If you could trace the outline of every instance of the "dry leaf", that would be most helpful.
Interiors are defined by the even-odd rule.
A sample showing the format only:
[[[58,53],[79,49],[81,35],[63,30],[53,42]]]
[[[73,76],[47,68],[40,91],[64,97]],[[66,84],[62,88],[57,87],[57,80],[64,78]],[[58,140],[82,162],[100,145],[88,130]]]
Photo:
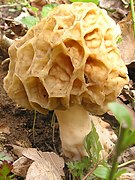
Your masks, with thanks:
[[[26,177],[26,180],[32,180],[30,179],[35,180],[60,180],[62,179],[61,176],[57,170],[56,172],[56,169],[49,163],[51,162],[45,161],[41,159],[41,161],[39,162],[36,161],[32,163],[32,164],[28,170]]]
[[[23,156],[22,155],[22,153],[25,148],[20,146],[15,145],[11,145],[9,143],[9,147],[10,146],[13,148],[13,153],[19,157]]]
[[[135,171],[131,168],[125,168],[127,169],[127,173],[122,174],[118,180],[135,180]]]
[[[132,147],[131,147],[122,154],[121,159],[122,157],[122,162],[126,162],[131,160],[134,159],[135,159],[135,146],[134,146]],[[133,164],[129,164],[130,168],[133,167],[131,168],[135,169],[135,163],[131,163]]]
[[[126,65],[128,65],[134,62],[135,62],[135,39],[133,31],[132,19],[131,14],[130,12],[129,15],[121,21],[120,20],[119,24],[121,28],[122,34],[122,40],[120,44],[119,42],[119,46],[118,44],[122,57],[122,58],[124,61]]]
[[[26,180],[60,180],[62,179],[61,176],[64,176],[63,168],[64,166],[64,160],[56,154],[52,152],[45,152],[37,151],[37,149],[33,148],[23,148],[21,152],[23,156],[18,159],[18,160],[14,162],[13,166],[13,170],[12,172],[17,175],[24,177],[26,176]],[[18,149],[18,147],[15,146],[13,147]]]
[[[63,167],[64,167],[64,163],[63,158],[60,158],[59,156],[52,152],[43,152],[43,155],[45,160],[50,162],[53,167],[55,167],[55,169],[62,175],[60,176],[64,176]]]
[[[111,0],[112,1],[104,0],[100,0],[99,4],[101,8],[102,7],[106,9],[112,9],[110,10],[119,8],[123,7],[123,3],[121,1]]]
[[[37,149],[35,148],[24,148],[23,153],[22,151],[23,156],[24,156],[34,161],[40,161],[42,156],[40,156],[40,152],[43,153],[41,151],[37,151]]]
[[[41,161],[41,159],[50,162],[51,165],[58,171],[59,171],[62,176],[64,175],[63,172],[64,163],[63,158],[59,157],[58,155],[53,152],[45,152],[37,151],[37,149],[33,148],[27,148],[26,150],[25,148],[22,154],[26,157],[34,161]]]
[[[34,161],[28,170],[26,178],[26,180],[37,179],[56,180],[61,179],[61,176],[64,176],[63,168],[64,166],[64,162],[63,158],[60,158],[59,156],[52,152],[45,152],[37,151],[37,149],[31,148],[27,148],[29,149],[24,149],[23,154],[26,157]]]
[[[114,18],[114,19],[118,21],[119,20],[120,20],[125,17],[128,12],[128,9],[124,7],[126,6],[124,5],[128,5],[129,3],[126,4],[119,0],[120,1],[112,0],[107,1],[109,0],[100,0],[99,4],[100,6],[101,7],[108,10],[111,10],[111,13],[109,15]]]
[[[7,124],[1,123],[0,124],[0,134],[3,133],[9,135],[10,134],[10,130],[9,126],[5,125]]]
[[[28,169],[32,163],[33,161],[23,156],[18,159],[13,163],[13,167],[12,172],[16,175],[23,177],[25,177],[27,173]]]

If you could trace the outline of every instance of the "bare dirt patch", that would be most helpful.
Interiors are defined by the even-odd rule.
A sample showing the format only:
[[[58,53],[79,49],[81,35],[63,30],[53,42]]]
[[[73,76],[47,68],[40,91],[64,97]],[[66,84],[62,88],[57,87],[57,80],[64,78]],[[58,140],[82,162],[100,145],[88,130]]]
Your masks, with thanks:
[[[52,118],[53,112],[49,112],[47,116],[42,115],[38,113],[36,113],[36,117],[34,129],[34,135],[33,133],[34,113],[33,111],[28,111],[30,110],[23,109],[14,104],[13,103],[7,96],[3,87],[3,79],[5,76],[7,72],[7,68],[4,66],[0,65],[0,125],[1,129],[0,136],[0,144],[1,148],[6,144],[13,144],[18,145],[24,147],[36,147],[43,151],[57,151],[57,153],[60,153],[60,147],[59,132],[57,122],[53,123]],[[8,127],[8,132],[4,131],[5,127]]]

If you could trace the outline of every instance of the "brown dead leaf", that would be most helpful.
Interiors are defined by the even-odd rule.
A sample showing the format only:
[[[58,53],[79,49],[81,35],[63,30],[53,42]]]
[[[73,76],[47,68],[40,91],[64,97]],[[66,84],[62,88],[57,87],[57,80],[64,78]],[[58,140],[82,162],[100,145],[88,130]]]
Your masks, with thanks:
[[[10,134],[10,130],[9,126],[5,125],[7,124],[1,123],[0,124],[0,134],[3,133],[9,135]]]
[[[22,155],[22,153],[25,148],[20,146],[14,145],[9,144],[9,147],[10,145],[13,149],[13,153],[19,157],[23,156]]]
[[[62,175],[60,176],[64,176],[63,167],[64,167],[64,163],[63,158],[60,158],[59,156],[52,152],[43,152],[43,155],[45,160],[50,162],[53,167],[55,167],[55,169]]]
[[[62,179],[61,176],[64,176],[63,168],[64,166],[64,160],[56,154],[52,152],[41,152],[34,148],[23,148],[22,155],[18,160],[14,162],[13,167],[13,173],[20,176],[25,177],[26,175],[26,180],[60,180]]]
[[[118,8],[123,8],[124,4],[123,2],[119,0],[120,1],[112,0],[111,1],[105,0],[100,0],[99,4],[101,8],[102,7],[106,9],[114,10]]]
[[[38,8],[40,10],[41,10],[43,6],[47,4],[46,0],[30,0],[31,6]]]
[[[124,2],[120,0],[119,1],[113,0],[108,0],[110,1],[106,0],[100,0],[99,4],[101,8],[107,9],[108,10],[112,12],[110,13],[108,12],[110,16],[116,20],[117,21],[118,21],[125,17],[128,12],[128,9],[124,6],[128,6],[129,3]]]
[[[22,177],[26,177],[26,176],[28,169],[32,163],[33,161],[23,156],[21,157],[14,162],[13,165],[12,173],[14,173],[14,174]]]
[[[25,35],[27,30],[24,25],[20,22],[18,21],[13,20],[15,19],[6,18],[4,18],[5,22],[7,25],[13,32],[17,37],[20,36],[24,36]],[[16,19],[18,18],[14,18]]]
[[[36,179],[40,179],[45,180],[43,179],[50,180],[55,180],[61,179],[61,176],[64,176],[63,168],[64,166],[64,162],[63,158],[59,157],[59,156],[52,152],[45,152],[37,151],[37,149],[32,148],[28,148],[23,151],[23,155],[28,158],[34,161],[29,168],[27,173],[26,180]]]
[[[52,3],[61,4],[70,3],[69,0],[30,0],[31,5],[34,7],[39,8],[37,9],[42,10],[43,6],[45,6],[47,4],[54,4]]]
[[[117,180],[135,180],[135,171],[131,168],[126,168],[127,170],[127,172],[121,175],[119,179]]]
[[[128,149],[121,155],[122,161],[122,162],[126,162],[134,159],[135,161],[135,146],[132,147]],[[133,167],[131,168],[135,169],[135,163],[131,163],[133,164],[129,164],[130,168]]]
[[[128,148],[127,150],[123,152],[121,156],[119,158],[119,164],[122,164],[124,163],[131,162],[127,165],[126,163],[124,167],[127,171],[127,172],[121,176],[120,180],[124,180],[122,179],[129,180],[127,179],[131,180],[135,180],[135,163],[130,160],[135,160],[135,146],[132,147]]]
[[[51,162],[46,161],[40,162],[34,161],[36,162],[33,162],[31,166],[29,168],[26,176],[26,180],[32,180],[30,179],[35,180],[62,180],[61,175],[56,170],[50,163]]]
[[[37,151],[37,149],[31,148],[27,148],[29,149],[24,149],[23,154],[25,156],[28,158],[32,159],[34,161],[40,161],[41,159],[41,158],[45,160],[46,161],[50,162],[51,165],[58,171],[59,171],[62,176],[64,175],[63,172],[64,163],[63,158],[59,157],[59,156],[52,152],[45,152]]]
[[[24,156],[34,161],[40,161],[41,157],[39,153],[41,151],[37,151],[37,149],[35,148],[24,148],[23,153],[22,151],[23,156]]]
[[[134,62],[135,62],[135,39],[133,30],[133,26],[131,13],[129,13],[128,16],[121,21],[120,20],[119,24],[121,28],[122,34],[122,40],[119,44],[119,46],[118,44],[122,57],[122,58],[124,61],[126,65],[128,65]]]

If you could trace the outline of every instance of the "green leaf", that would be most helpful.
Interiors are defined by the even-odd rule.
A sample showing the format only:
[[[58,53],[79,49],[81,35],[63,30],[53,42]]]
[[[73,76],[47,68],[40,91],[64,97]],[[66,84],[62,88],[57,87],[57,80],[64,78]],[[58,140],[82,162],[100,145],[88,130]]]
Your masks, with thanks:
[[[72,2],[88,2],[86,3],[90,2],[95,3],[97,6],[99,2],[99,0],[69,0]]]
[[[114,179],[116,179],[122,175],[123,174],[127,172],[127,170],[125,169],[122,169],[118,170],[114,177]]]
[[[7,177],[11,171],[12,167],[12,165],[10,163],[4,162],[3,163],[0,167],[0,176],[5,177]]]
[[[126,129],[126,130],[123,131],[125,131],[124,134],[123,140],[120,148],[121,152],[125,150],[129,147],[135,144],[135,130]],[[124,129],[120,129],[122,130]]]
[[[31,6],[27,7],[33,11],[33,12],[37,13],[38,12],[38,8]]]
[[[27,26],[28,28],[29,29],[38,23],[36,22],[39,22],[39,18],[32,16],[27,16],[22,18],[21,22]]]
[[[123,37],[118,37],[116,44],[117,42],[117,44],[121,43],[123,39],[121,38]]]
[[[126,108],[120,104],[119,104],[115,102],[111,102],[113,103],[109,103],[108,106],[110,110],[111,110],[118,121],[122,126],[123,127],[131,128],[132,126],[132,120],[131,116]]]
[[[42,8],[41,15],[43,17],[47,16],[50,11],[57,6],[59,5],[56,4],[48,4],[46,5]]]
[[[30,5],[28,1],[26,0],[22,0],[21,3],[22,6],[24,7],[24,6],[28,8]]]
[[[96,131],[96,127],[95,129],[93,122],[92,125],[92,130],[86,137],[84,141],[84,145],[87,152],[89,156],[92,160],[93,164],[99,163],[98,162],[100,158],[100,151],[102,150],[102,146],[99,140],[99,137],[97,132]]]
[[[110,170],[110,168],[103,166],[98,166],[94,172],[93,173],[94,175],[102,179],[106,179],[109,178]]]
[[[84,172],[86,172],[90,169],[91,165],[90,159],[87,157],[83,157],[80,161],[68,162],[67,165],[74,178],[80,177],[78,178],[82,179]]]

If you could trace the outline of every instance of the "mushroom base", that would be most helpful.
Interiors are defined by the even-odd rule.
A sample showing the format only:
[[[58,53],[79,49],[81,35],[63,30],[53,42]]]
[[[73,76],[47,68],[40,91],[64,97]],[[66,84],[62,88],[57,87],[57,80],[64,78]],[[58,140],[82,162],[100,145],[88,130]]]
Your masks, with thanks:
[[[69,158],[74,160],[78,160],[82,158],[83,156],[87,156],[87,154],[84,148],[84,144],[83,142],[86,135],[91,131],[92,127],[92,122],[93,122],[97,132],[99,136],[100,141],[102,145],[103,149],[101,153],[101,156],[105,158],[113,148],[114,144],[114,142],[117,138],[113,131],[109,132],[111,131],[105,128],[110,125],[107,124],[109,123],[104,122],[99,118],[95,116],[91,116],[84,108],[78,105],[76,105],[65,111],[59,110],[55,110],[55,113],[57,117],[59,124],[61,143],[62,141],[62,147],[64,155]]]

